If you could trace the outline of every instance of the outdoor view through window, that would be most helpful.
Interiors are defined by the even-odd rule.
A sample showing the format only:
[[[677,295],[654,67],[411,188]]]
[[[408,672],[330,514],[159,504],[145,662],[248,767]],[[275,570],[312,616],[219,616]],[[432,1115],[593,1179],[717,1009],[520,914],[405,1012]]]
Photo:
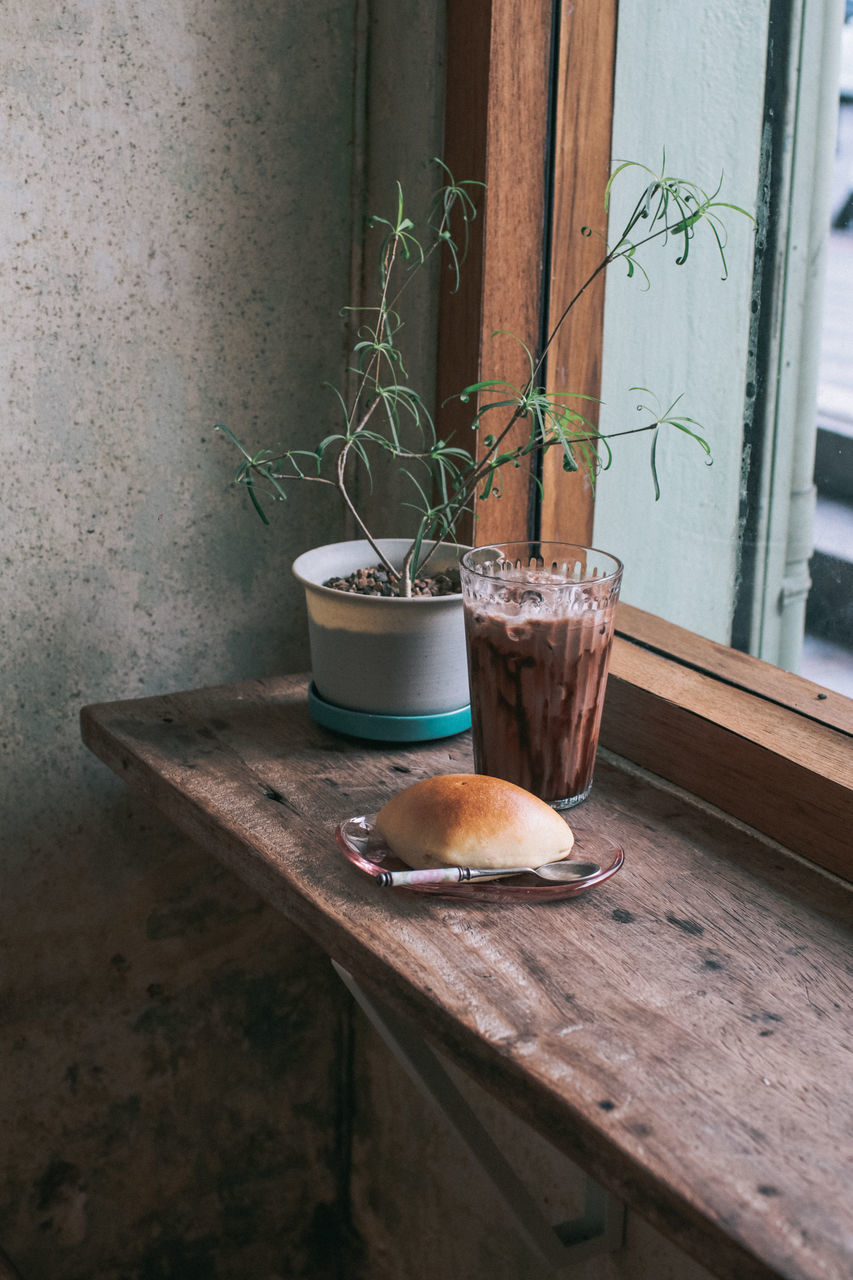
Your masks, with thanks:
[[[827,261],[818,392],[815,480],[817,499],[814,539],[815,549],[810,565],[812,584],[806,612],[806,633],[801,672],[804,676],[853,697],[853,0],[847,0],[847,18],[843,28],[837,145],[833,175],[832,220]]]

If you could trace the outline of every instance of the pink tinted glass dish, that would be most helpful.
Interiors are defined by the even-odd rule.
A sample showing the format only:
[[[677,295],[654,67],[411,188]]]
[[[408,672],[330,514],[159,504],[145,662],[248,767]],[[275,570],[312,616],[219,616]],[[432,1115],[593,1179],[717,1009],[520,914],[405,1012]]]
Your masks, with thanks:
[[[499,881],[474,883],[409,886],[402,888],[382,888],[380,892],[391,895],[409,892],[428,893],[486,901],[553,900],[575,897],[605,882],[619,870],[624,860],[623,851],[618,844],[600,833],[584,830],[571,823],[576,838],[571,858],[598,863],[602,869],[599,874],[581,883],[549,884],[529,874]],[[374,878],[383,870],[403,870],[407,866],[384,845],[374,831],[375,814],[353,817],[341,823],[336,830],[337,843],[344,856],[361,871]]]

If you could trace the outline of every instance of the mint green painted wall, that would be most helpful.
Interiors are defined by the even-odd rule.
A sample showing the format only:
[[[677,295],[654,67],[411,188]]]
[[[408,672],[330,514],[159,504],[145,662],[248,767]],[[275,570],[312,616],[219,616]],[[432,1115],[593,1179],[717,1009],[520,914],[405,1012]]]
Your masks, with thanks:
[[[727,257],[730,277],[724,284],[712,241],[696,239],[686,267],[675,266],[678,246],[650,247],[641,258],[652,280],[648,291],[617,267],[607,278],[601,430],[618,431],[645,421],[635,407],[644,398],[628,389],[635,384],[651,388],[665,405],[683,393],[680,409],[704,424],[714,451],[714,467],[707,469],[699,449],[684,437],[667,436],[658,450],[663,496],[654,504],[646,437],[614,441],[615,464],[600,480],[593,540],[626,561],[623,599],[728,643],[736,577],[742,435],[751,311],[753,232],[747,220],[731,215]],[[754,213],[761,144],[768,1],[744,4],[734,0],[699,6],[676,0],[650,5],[638,0],[620,2],[612,152],[614,159],[637,159],[657,170],[665,148],[668,171],[713,190],[723,172],[725,196]]]

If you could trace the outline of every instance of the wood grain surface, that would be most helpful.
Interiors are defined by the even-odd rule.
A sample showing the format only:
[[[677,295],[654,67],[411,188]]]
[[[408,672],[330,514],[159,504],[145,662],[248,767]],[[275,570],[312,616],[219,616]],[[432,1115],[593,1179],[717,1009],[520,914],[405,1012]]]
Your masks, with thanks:
[[[635,608],[620,604],[601,733],[603,745],[716,805],[830,871],[853,882],[853,724],[850,700],[745,654],[724,647]]]
[[[770,703],[789,708],[812,721],[841,731],[853,738],[853,699],[791,673],[776,665],[711,640],[637,607],[621,603],[616,633],[651,651],[671,655],[688,666],[755,694]]]
[[[456,177],[486,182],[458,295],[443,293],[440,313],[437,405],[439,429],[482,457],[486,433],[500,434],[512,411],[488,413],[477,439],[471,437],[471,406],[450,398],[478,379],[505,379],[522,388],[531,371],[520,341],[533,351],[539,346],[542,307],[548,158],[547,150],[552,13],[551,0],[465,0],[448,6],[448,54],[445,159]],[[473,521],[459,531],[459,541],[481,544],[495,540],[531,537],[536,491],[526,469],[506,466],[496,484],[501,497],[478,495],[474,501]],[[506,437],[508,450],[528,438],[529,426],[521,420]]]
[[[547,331],[551,332],[574,295],[602,258],[607,237],[607,219],[603,196],[610,173],[612,105],[616,33],[616,0],[600,0],[594,4],[561,4],[554,135],[553,190]],[[547,365],[548,391],[592,397],[567,401],[568,406],[598,427],[602,360],[605,282],[603,273],[571,312],[550,350]],[[562,467],[562,452],[555,448],[543,458],[541,514],[541,537],[589,545],[592,539],[594,502],[592,484],[582,471],[567,476]],[[582,236],[583,227],[591,227],[601,235]]]
[[[318,941],[365,986],[579,1164],[720,1277],[847,1280],[853,1270],[853,1160],[853,1050],[850,967],[851,893],[843,884],[673,792],[602,761],[582,820],[610,833],[626,850],[624,870],[594,893],[558,903],[480,904],[379,889],[338,854],[333,833],[339,819],[376,810],[391,794],[424,775],[471,769],[469,735],[413,748],[386,748],[332,735],[309,720],[303,678],[287,678],[86,708],[81,715],[84,741],[106,764]]]

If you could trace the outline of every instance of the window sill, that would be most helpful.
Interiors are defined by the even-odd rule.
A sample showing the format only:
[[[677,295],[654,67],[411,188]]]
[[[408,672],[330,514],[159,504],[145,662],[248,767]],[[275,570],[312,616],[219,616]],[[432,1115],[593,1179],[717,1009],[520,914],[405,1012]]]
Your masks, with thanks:
[[[602,746],[681,787],[823,867],[847,879],[853,879],[853,701],[764,662],[705,639],[624,603],[619,610],[601,737]]]

